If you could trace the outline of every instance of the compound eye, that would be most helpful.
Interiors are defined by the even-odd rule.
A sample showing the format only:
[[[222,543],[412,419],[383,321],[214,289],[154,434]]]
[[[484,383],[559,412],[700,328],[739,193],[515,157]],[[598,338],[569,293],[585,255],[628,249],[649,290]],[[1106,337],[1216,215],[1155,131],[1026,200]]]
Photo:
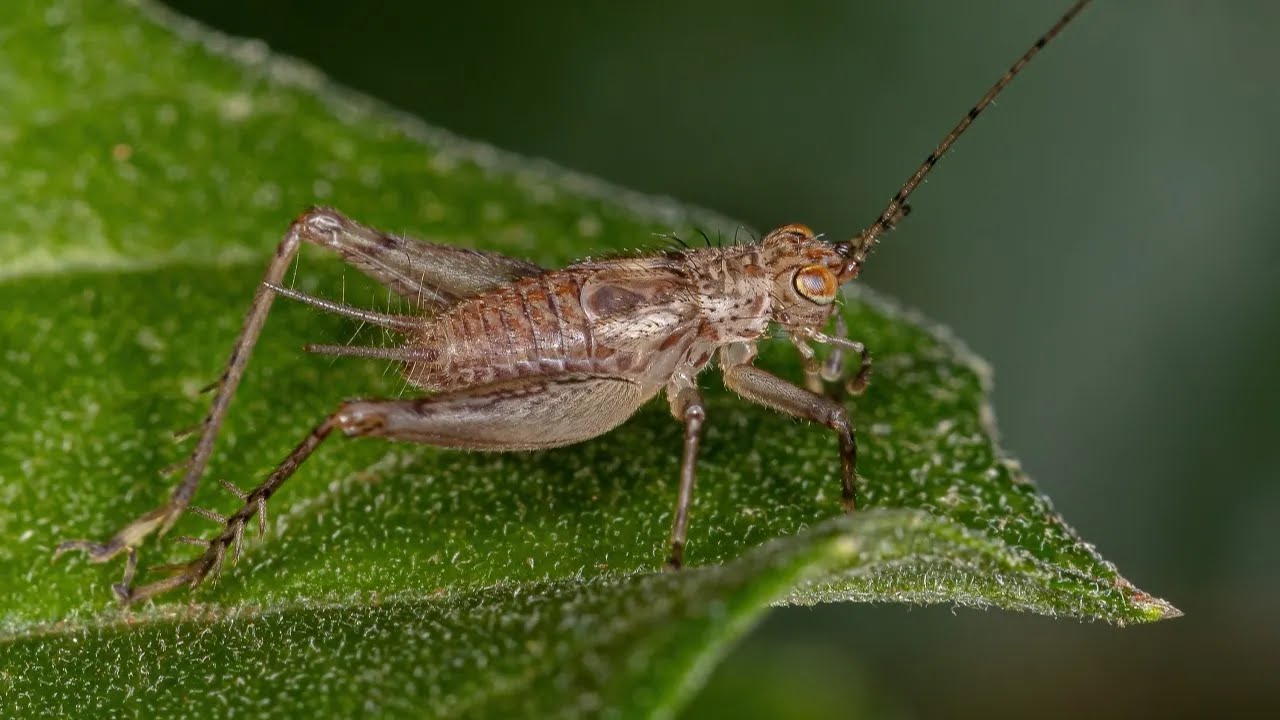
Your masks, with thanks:
[[[836,297],[839,285],[835,276],[827,267],[820,265],[812,265],[803,268],[798,271],[794,279],[794,287],[800,295],[813,302],[820,305],[830,304]]]

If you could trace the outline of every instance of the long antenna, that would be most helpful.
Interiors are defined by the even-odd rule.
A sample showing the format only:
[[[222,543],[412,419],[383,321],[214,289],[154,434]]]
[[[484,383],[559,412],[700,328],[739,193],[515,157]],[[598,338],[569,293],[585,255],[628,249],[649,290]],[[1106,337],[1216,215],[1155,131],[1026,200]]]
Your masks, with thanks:
[[[891,229],[911,211],[907,199],[957,140],[1027,64],[1079,14],[1092,0],[1078,0],[1056,23],[1033,44],[986,93],[945,137],[893,197],[872,225],[863,231],[853,240],[839,244],[840,251],[850,257],[843,275],[855,275],[879,237],[884,232]]]

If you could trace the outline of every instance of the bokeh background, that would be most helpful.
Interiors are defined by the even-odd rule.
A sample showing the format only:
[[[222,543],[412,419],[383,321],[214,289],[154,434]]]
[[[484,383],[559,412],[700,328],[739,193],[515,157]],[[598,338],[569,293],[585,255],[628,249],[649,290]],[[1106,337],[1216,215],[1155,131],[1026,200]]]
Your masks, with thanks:
[[[1266,0],[1211,3],[1188,0],[1099,1],[1019,79],[914,197],[914,215],[883,244],[863,281],[955,329],[996,371],[995,406],[1005,442],[1070,521],[1136,584],[1179,605],[1187,618],[1129,630],[943,607],[841,606],[776,611],[716,671],[688,717],[1123,717],[1280,716],[1280,542],[1280,385],[1273,380],[1280,348],[1280,154],[1275,139],[1280,123],[1280,5]],[[1066,0],[819,2],[522,3],[302,0],[170,0],[171,6],[232,34],[261,38],[278,51],[305,59],[341,82],[459,133],[601,176],[617,183],[718,209],[758,229],[798,220],[836,236],[856,233],[991,81],[1066,7]]]

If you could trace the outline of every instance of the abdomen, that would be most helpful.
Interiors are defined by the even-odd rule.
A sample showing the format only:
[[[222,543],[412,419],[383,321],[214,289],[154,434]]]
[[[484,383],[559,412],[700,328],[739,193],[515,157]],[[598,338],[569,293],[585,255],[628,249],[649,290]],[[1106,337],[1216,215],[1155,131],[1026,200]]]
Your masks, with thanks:
[[[482,295],[466,299],[430,321],[417,341],[434,356],[430,361],[413,364],[406,370],[409,380],[422,387],[440,392],[518,378],[588,375],[629,379],[641,385],[647,398],[665,384],[675,366],[688,363],[686,356],[699,337],[698,310],[679,266],[632,260],[586,264],[519,280]]]
[[[409,381],[426,389],[445,391],[523,377],[563,375],[569,373],[589,373],[595,369],[595,351],[592,332],[580,302],[581,280],[561,271],[519,280],[479,296],[464,300],[430,321],[421,336],[411,340],[432,352],[433,360],[411,364],[405,371]]]

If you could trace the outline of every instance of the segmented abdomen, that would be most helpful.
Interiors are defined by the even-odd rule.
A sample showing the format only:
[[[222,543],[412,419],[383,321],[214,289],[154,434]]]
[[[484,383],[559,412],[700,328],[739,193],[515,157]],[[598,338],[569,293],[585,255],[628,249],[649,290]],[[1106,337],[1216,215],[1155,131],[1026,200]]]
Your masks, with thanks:
[[[405,373],[410,381],[427,389],[444,391],[520,377],[600,370],[599,362],[609,360],[614,353],[599,352],[595,345],[589,322],[580,300],[583,280],[575,274],[561,271],[519,280],[479,296],[466,299],[429,321],[422,336],[410,341],[428,351],[429,359],[410,364]]]

